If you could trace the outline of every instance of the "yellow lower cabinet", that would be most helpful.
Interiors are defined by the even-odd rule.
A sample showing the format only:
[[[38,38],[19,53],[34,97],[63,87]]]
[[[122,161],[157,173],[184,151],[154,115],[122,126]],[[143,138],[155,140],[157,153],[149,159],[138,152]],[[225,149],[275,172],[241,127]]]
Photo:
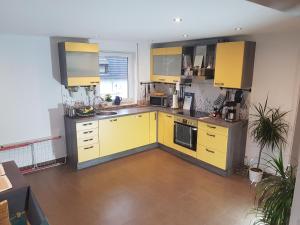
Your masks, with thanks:
[[[78,147],[78,162],[83,162],[94,159],[98,158],[100,155],[99,149],[99,145],[100,144],[96,143],[94,144],[83,146]]]
[[[119,151],[121,146],[121,140],[122,134],[119,132],[121,131],[120,126],[119,118],[110,118],[112,119],[107,119],[99,120],[99,135],[100,151],[100,155],[101,157],[113,154]]]
[[[134,148],[140,147],[149,144],[149,113],[143,113],[141,114],[133,115],[101,120],[99,122],[99,133],[100,153],[100,157],[105,156],[113,154]]]
[[[131,119],[131,123],[126,125],[126,127],[127,131],[123,131],[129,133],[130,148],[134,148],[143,146],[149,144],[149,130],[150,132],[149,125],[149,113],[141,113],[143,114],[139,114],[130,116],[132,120]]]
[[[226,156],[226,152],[222,152],[214,149],[199,145],[198,144],[197,151],[197,157],[198,159],[214,166],[224,170],[226,169],[226,161],[227,157]]]
[[[170,114],[164,114],[164,145],[169,146],[167,147],[173,148],[175,147],[174,140],[174,116]]]
[[[158,138],[157,138],[159,143],[164,144],[164,121],[165,113],[159,112],[158,113],[158,129],[157,134],[158,132]]]
[[[150,112],[149,115],[149,141],[150,145],[151,143],[155,143],[157,140],[157,112]]]
[[[221,135],[213,132],[200,129],[198,129],[198,138],[197,140],[200,145],[206,146],[209,148],[218,149],[218,150],[223,152],[227,152],[227,148],[228,136]]]

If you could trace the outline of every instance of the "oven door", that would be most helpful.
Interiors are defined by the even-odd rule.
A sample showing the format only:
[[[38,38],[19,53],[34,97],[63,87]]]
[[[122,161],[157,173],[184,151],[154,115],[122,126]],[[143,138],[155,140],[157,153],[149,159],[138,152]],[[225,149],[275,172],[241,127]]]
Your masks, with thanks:
[[[174,122],[174,142],[177,144],[190,149],[194,151],[196,151],[197,141],[197,127],[187,125],[182,123],[176,122]]]

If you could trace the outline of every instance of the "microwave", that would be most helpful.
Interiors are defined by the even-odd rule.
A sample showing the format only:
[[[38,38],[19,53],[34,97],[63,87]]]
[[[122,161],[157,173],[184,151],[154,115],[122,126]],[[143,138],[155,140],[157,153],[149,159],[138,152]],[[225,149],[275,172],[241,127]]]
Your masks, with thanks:
[[[167,107],[167,96],[155,96],[151,95],[150,98],[150,105],[153,106]]]

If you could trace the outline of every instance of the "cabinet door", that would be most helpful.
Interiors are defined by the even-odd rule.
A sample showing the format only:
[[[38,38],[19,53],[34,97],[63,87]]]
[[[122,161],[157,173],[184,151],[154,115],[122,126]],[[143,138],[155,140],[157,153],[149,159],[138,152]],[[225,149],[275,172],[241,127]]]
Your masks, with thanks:
[[[197,153],[197,158],[207,163],[217,167],[225,170],[226,168],[226,153],[210,148],[203,146],[198,146]]]
[[[99,123],[99,133],[100,153],[100,157],[105,156],[113,154],[119,151],[122,146],[121,142],[119,139],[121,135],[120,130],[120,124],[118,120],[120,118],[111,118],[113,119],[108,119],[100,120]]]
[[[172,47],[168,48],[161,48],[151,49],[151,57],[150,62],[151,66],[151,77],[150,77],[152,81],[160,82],[173,83],[178,82],[180,79],[181,74],[182,54],[182,47]]]
[[[149,130],[150,128],[149,135],[149,143],[152,144],[150,143],[155,143],[157,140],[157,113],[155,112],[150,112],[149,117]]]
[[[132,129],[131,135],[132,134],[131,138],[129,140],[132,146],[130,147],[134,148],[143,146],[149,144],[149,113],[141,113],[143,114],[139,114],[131,116],[133,120],[132,119],[132,123],[126,126],[127,134],[129,129]]]
[[[219,43],[217,44],[216,55],[215,76],[214,81],[214,85],[220,87],[237,88],[241,88],[242,83],[243,69],[244,58],[245,42],[241,41],[242,42],[233,42]]]
[[[174,148],[174,116],[169,114],[165,114],[164,119],[164,144],[167,146],[171,148]]]
[[[164,144],[164,125],[165,127],[164,123],[165,119],[164,121],[165,114],[164,113],[158,112],[158,142],[162,144]]]
[[[99,157],[100,155],[99,148],[99,144],[97,143],[93,144],[84,146],[78,147],[78,162],[82,162],[95,159]]]

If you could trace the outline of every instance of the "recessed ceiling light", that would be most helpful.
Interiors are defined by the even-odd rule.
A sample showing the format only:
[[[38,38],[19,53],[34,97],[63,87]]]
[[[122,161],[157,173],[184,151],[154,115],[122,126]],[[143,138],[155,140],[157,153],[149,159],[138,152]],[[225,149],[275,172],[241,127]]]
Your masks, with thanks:
[[[190,36],[187,34],[183,34],[184,39],[185,38],[188,38]]]
[[[174,17],[176,18],[173,18],[173,22],[178,23],[182,22],[182,18],[178,17]]]
[[[237,31],[241,31],[242,29],[242,27],[235,27],[234,30]]]

